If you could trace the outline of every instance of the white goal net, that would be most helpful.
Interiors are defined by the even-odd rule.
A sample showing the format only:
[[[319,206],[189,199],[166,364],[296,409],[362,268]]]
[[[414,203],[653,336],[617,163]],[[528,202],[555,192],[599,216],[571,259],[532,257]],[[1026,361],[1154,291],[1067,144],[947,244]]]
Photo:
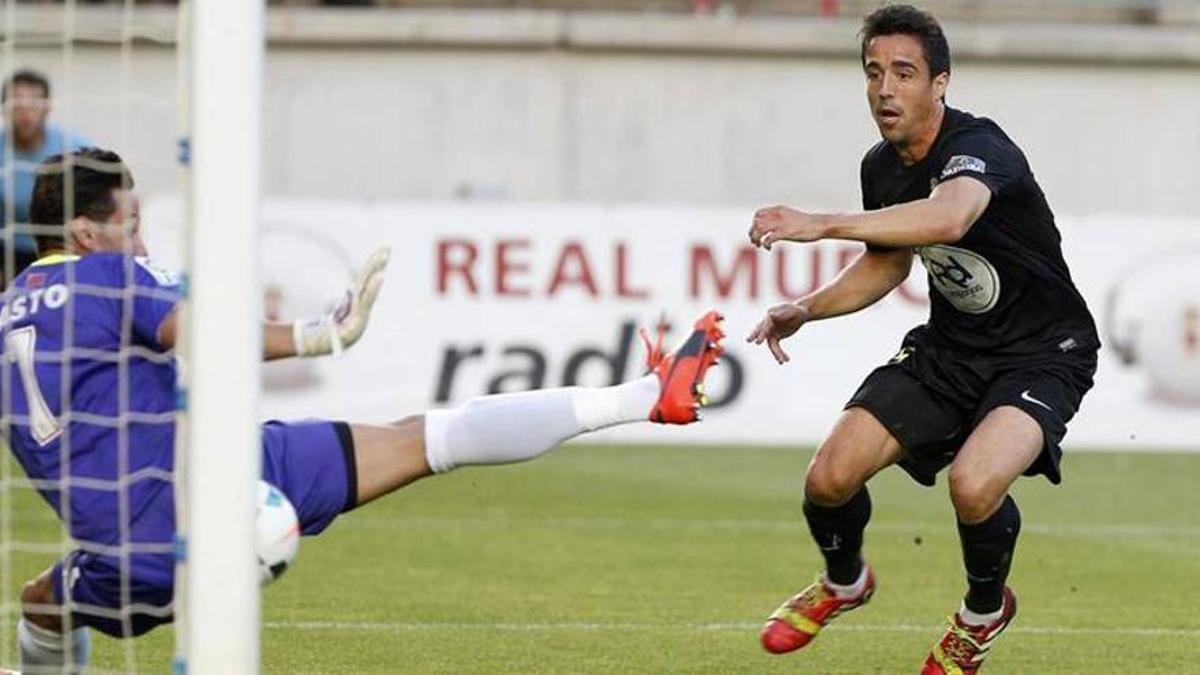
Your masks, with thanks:
[[[115,639],[89,629],[92,651],[88,672],[254,672],[258,658],[258,591],[252,552],[253,498],[258,466],[257,415],[260,300],[255,278],[258,192],[258,133],[264,10],[262,0],[198,0],[169,4],[148,0],[25,2],[3,0],[0,73],[5,82],[4,129],[0,144],[0,256],[5,308],[0,320],[4,350],[0,419],[4,444],[0,478],[0,672],[22,666],[16,628],[24,610],[22,588],[58,562],[81,551],[113,561],[117,602],[85,603],[60,589],[79,580],[69,572],[57,575],[61,605],[42,606],[76,628],[85,615],[108,619],[126,633],[135,632],[140,617],[174,615],[175,622],[135,639]],[[181,325],[175,354],[150,354],[131,338],[132,328],[124,314],[119,347],[102,354],[79,346],[74,310],[81,298],[103,296],[131,308],[146,291],[132,283],[115,291],[79,282],[71,265],[63,265],[70,289],[57,352],[35,347],[38,335],[8,328],[25,291],[12,282],[39,255],[34,237],[66,232],[65,224],[32,226],[28,203],[37,168],[46,156],[91,146],[116,151],[131,171],[140,197],[178,196],[183,250],[158,252],[161,258],[184,261],[180,272]],[[135,360],[171,362],[177,356],[179,373],[176,410],[152,417],[130,407],[138,386],[128,374]],[[78,374],[103,362],[118,369],[109,412],[72,410],[72,383],[44,395],[39,369],[51,363],[63,383],[78,381]],[[129,533],[141,490],[152,482],[173,484],[178,527],[159,541],[141,541]],[[161,606],[143,602],[129,569],[145,554],[177,558],[174,600]],[[146,448],[130,441],[132,425],[157,425],[173,430],[178,443],[173,466],[145,467]],[[88,440],[87,428],[109,429],[117,441],[105,470],[78,475],[78,452]],[[45,441],[46,461],[30,472],[28,458],[40,448],[10,453],[10,440],[18,427]],[[80,541],[78,520],[109,517],[116,534],[104,541]],[[73,165],[63,169],[63,213],[74,214]],[[81,503],[112,504],[111,514],[84,513]],[[66,655],[73,653],[73,633],[67,633]]]

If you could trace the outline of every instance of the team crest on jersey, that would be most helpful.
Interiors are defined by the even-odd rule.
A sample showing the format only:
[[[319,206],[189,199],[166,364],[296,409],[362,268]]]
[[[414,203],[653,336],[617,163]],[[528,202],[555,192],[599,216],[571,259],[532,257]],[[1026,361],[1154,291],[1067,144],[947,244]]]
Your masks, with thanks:
[[[159,265],[147,257],[135,257],[136,263],[144,270],[152,276],[161,286],[174,286],[179,284],[179,279],[174,273]]]
[[[986,173],[986,161],[975,157],[964,155],[957,155],[951,157],[943,169],[940,176],[940,180],[944,180],[949,177],[965,171],[968,171],[981,174]]]
[[[997,303],[1000,293],[1000,281],[996,268],[981,255],[966,249],[942,245],[919,247],[917,252],[928,272],[931,284],[938,292],[958,310],[971,314],[982,314],[991,310]]]

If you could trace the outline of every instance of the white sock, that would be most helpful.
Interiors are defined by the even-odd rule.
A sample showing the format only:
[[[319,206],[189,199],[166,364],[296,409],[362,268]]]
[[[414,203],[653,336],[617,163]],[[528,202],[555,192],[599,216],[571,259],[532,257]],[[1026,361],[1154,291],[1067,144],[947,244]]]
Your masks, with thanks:
[[[867,581],[867,565],[864,563],[859,575],[855,582],[849,585],[845,585],[837,584],[829,580],[828,575],[823,575],[822,580],[825,586],[835,594],[839,598],[844,599],[853,598],[861,595],[865,589]]]
[[[980,614],[972,611],[966,606],[964,601],[961,605],[958,614],[963,623],[972,626],[984,626],[995,622],[1000,619],[1003,613],[1003,605],[998,609],[993,612],[985,614]]]
[[[22,672],[27,674],[42,673],[82,673],[90,660],[91,645],[89,632],[85,629],[81,628],[72,632],[70,660],[68,664],[64,636],[31,623],[22,617],[17,624],[18,641],[21,655]]]
[[[487,396],[476,398],[455,409],[432,411],[425,414],[425,450],[428,463],[435,473],[443,473],[460,466],[478,464],[500,464],[524,461],[540,456],[563,442],[580,434],[616,425],[646,420],[660,393],[658,377],[652,374],[624,384],[602,388],[572,387]]]

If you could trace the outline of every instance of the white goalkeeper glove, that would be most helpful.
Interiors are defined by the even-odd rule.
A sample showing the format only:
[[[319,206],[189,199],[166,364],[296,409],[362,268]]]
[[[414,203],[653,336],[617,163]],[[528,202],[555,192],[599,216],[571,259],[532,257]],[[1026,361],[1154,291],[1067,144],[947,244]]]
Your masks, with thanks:
[[[383,246],[376,249],[361,268],[356,273],[342,300],[330,314],[315,320],[298,320],[293,325],[293,339],[297,356],[310,357],[332,354],[336,357],[359,340],[366,328],[372,308],[384,280],[384,274],[391,252],[390,246]]]

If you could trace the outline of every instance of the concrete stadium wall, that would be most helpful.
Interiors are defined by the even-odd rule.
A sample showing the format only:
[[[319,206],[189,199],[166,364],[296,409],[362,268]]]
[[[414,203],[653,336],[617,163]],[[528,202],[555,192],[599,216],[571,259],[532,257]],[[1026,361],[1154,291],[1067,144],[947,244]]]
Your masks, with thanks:
[[[593,42],[594,48],[542,46],[463,46],[454,40],[435,45],[417,38],[380,42],[348,35],[336,46],[293,29],[292,39],[280,38],[278,20],[269,54],[265,106],[265,189],[272,195],[346,200],[463,198],[531,201],[646,202],[750,205],[774,201],[850,209],[858,204],[857,167],[862,151],[878,138],[866,112],[861,75],[852,48],[814,49],[812,54],[727,47],[754,43],[754,34],[733,25],[714,45],[699,39],[663,50],[647,49],[645,35],[628,48],[614,48],[626,33]],[[1056,210],[1063,214],[1128,213],[1194,216],[1200,214],[1200,59],[1189,52],[1179,59],[1039,58],[1017,46],[1006,51],[977,30],[963,28],[965,57],[957,63],[949,96],[952,104],[996,119],[1024,147]],[[171,50],[139,43],[126,63],[114,47],[77,46],[69,70],[55,48],[19,48],[16,62],[46,68],[60,86],[57,117],[130,154],[144,189],[156,192],[175,190],[176,71]],[[852,31],[838,23],[835,32],[852,46]],[[828,47],[828,34],[812,38]]]
[[[312,55],[299,49],[272,53],[268,105],[268,189],[295,196],[450,198],[462,194],[523,200],[632,201],[745,204],[780,201],[849,208],[859,204],[858,165],[862,152],[879,138],[866,111],[860,70],[852,60],[579,54],[350,52]],[[1057,210],[1081,215],[1101,212],[1200,213],[1195,194],[1200,177],[1200,72],[1163,68],[1085,68],[1077,66],[965,63],[955,72],[951,103],[995,118],[1023,146]]]

